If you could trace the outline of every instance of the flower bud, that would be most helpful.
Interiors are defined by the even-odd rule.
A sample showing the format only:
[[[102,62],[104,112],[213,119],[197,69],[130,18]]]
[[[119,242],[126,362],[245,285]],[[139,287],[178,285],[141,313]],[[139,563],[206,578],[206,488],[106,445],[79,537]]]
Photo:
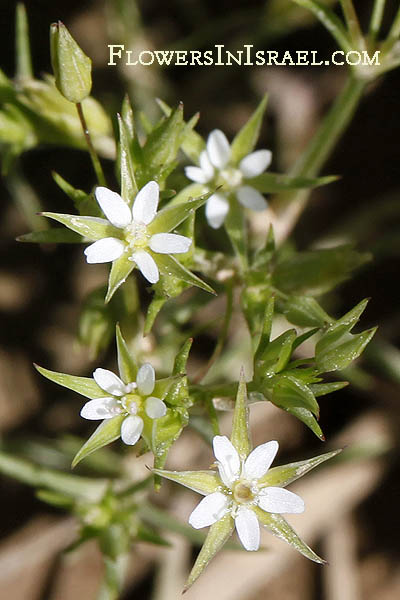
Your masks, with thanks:
[[[51,59],[53,69],[57,88],[66,99],[74,103],[78,103],[85,99],[90,93],[92,84],[91,79],[91,59],[85,55],[72,37],[63,23],[60,21],[53,23],[50,28],[50,37]]]

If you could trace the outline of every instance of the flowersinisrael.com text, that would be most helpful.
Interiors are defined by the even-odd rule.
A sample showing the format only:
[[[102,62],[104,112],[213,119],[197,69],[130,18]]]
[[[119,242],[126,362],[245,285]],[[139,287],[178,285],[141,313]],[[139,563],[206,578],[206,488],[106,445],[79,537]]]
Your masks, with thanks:
[[[255,50],[253,45],[249,44],[233,52],[226,50],[223,44],[216,45],[210,50],[143,50],[138,52],[125,49],[125,45],[117,44],[108,44],[109,54],[108,66],[115,66],[120,62],[127,66],[149,66],[156,64],[163,66],[272,66],[313,66],[332,65],[341,66],[345,65],[356,66],[379,66],[380,51],[375,51],[371,57],[367,51],[353,51],[346,52],[339,50],[333,52],[329,59],[320,59],[316,50],[281,51],[271,50]]]

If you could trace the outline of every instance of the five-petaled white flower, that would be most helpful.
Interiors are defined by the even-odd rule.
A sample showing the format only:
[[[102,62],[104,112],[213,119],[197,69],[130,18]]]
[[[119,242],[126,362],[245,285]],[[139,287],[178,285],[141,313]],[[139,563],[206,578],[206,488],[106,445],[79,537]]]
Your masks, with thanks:
[[[251,551],[258,550],[260,542],[260,529],[258,519],[253,509],[257,507],[269,513],[281,514],[286,513],[300,513],[304,511],[304,502],[299,496],[283,488],[270,486],[262,481],[275,457],[278,450],[278,441],[270,441],[255,448],[243,462],[240,458],[238,452],[228,438],[224,436],[215,436],[213,442],[214,453],[216,458],[221,482],[220,489],[205,496],[191,514],[188,522],[196,529],[214,524],[221,519],[229,512],[234,519],[237,532],[240,540],[245,549]]]
[[[126,252],[130,253],[129,260],[135,263],[137,267],[148,281],[153,284],[159,280],[159,270],[155,261],[149,250],[155,253],[166,254],[178,254],[188,252],[192,242],[191,238],[171,233],[152,233],[148,227],[156,217],[159,198],[159,185],[154,181],[150,181],[137,194],[131,210],[119,194],[104,187],[97,187],[95,193],[96,199],[108,221],[112,226],[122,231],[120,237],[106,237],[96,241],[86,248],[84,252],[88,263],[102,263],[111,262],[118,259]]]
[[[270,151],[264,149],[253,152],[243,158],[238,165],[232,165],[231,160],[231,148],[225,134],[217,128],[209,134],[205,151],[201,152],[199,159],[199,166],[189,166],[185,168],[185,173],[188,178],[196,183],[220,185],[229,193],[234,193],[237,199],[244,207],[259,211],[264,210],[267,206],[267,202],[261,193],[250,185],[246,185],[246,180],[257,176],[264,172],[271,163],[272,155]],[[223,192],[216,192],[209,197],[206,204],[206,216],[210,226],[216,229],[223,224],[229,210],[229,200]]]
[[[165,416],[167,408],[164,402],[160,399],[151,395],[155,386],[155,373],[151,364],[146,363],[140,367],[135,382],[124,384],[120,378],[109,370],[98,368],[93,372],[93,377],[98,386],[108,394],[106,397],[92,399],[84,405],[80,413],[85,419],[94,420],[110,419],[118,415],[125,414],[126,416],[121,425],[121,438],[125,444],[134,445],[142,434],[144,423],[143,418],[139,415],[144,411],[148,418],[155,419]]]

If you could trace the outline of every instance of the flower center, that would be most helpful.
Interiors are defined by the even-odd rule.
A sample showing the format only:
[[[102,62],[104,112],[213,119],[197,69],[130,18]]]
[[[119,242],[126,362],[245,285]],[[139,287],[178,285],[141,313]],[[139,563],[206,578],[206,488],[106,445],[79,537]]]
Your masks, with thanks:
[[[235,188],[239,186],[242,182],[243,177],[241,171],[237,169],[232,168],[228,168],[220,171],[220,184],[227,184],[231,188]]]
[[[148,246],[148,243],[151,236],[147,232],[147,228],[145,224],[132,221],[125,229],[125,237],[127,242],[130,249],[140,248],[144,248]]]
[[[252,502],[254,499],[254,494],[249,484],[239,481],[234,485],[233,490],[233,496],[236,502],[241,504],[246,503]]]
[[[136,415],[141,408],[142,400],[140,396],[136,394],[129,394],[122,397],[120,401],[121,405],[126,412],[131,415]]]

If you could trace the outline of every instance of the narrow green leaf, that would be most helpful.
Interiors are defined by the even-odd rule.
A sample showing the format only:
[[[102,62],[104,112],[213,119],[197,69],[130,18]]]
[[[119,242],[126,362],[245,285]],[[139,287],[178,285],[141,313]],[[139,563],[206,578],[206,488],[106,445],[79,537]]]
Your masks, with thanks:
[[[188,200],[187,202],[178,204],[168,205],[160,211],[157,214],[151,223],[149,224],[148,229],[149,234],[154,234],[160,232],[164,233],[169,232],[175,228],[185,220],[195,211],[205,203],[212,193],[212,191],[198,198]]]
[[[259,353],[259,357],[256,362],[257,373],[264,375],[271,373],[278,373],[286,367],[291,357],[293,344],[296,338],[296,331],[292,329],[283,333],[267,345],[265,347],[262,353]]]
[[[118,366],[120,375],[123,381],[127,384],[136,381],[137,372],[138,370],[137,366],[130,353],[127,345],[122,335],[121,330],[119,324],[117,324],[116,329],[116,338],[117,348]]]
[[[234,411],[232,428],[231,441],[242,460],[245,460],[251,451],[251,444],[249,428],[248,415],[247,392],[243,368],[240,374],[240,379],[237,392]]]
[[[194,115],[190,121],[186,123],[182,138],[183,138],[181,145],[183,151],[194,163],[198,163],[200,154],[205,148],[205,143],[202,137],[190,127],[189,129],[188,126],[195,117],[197,122],[197,115]],[[157,99],[157,104],[166,116],[170,116],[172,110],[162,99]]]
[[[179,351],[175,358],[173,369],[173,374],[178,375],[186,372],[186,367],[188,358],[193,341],[193,338],[188,338],[184,343],[182,347]]]
[[[171,471],[155,468],[151,470],[160,476],[180,484],[198,493],[205,495],[215,492],[221,484],[221,481],[218,475],[213,471]]]
[[[326,313],[315,299],[309,296],[297,296],[293,295],[286,300],[283,306],[283,313],[290,322],[301,327],[322,327],[332,322],[332,318]]]
[[[321,441],[325,441],[325,437],[317,421],[313,415],[312,412],[305,408],[301,407],[291,406],[285,410],[297,418],[307,426]]]
[[[234,525],[234,521],[230,513],[229,513],[219,520],[211,526],[205,541],[197,558],[185,586],[184,591],[190,588],[206,567],[210,561],[222,547],[233,532]]]
[[[294,351],[296,349],[303,343],[314,335],[319,331],[320,327],[316,327],[306,332],[301,335],[297,336],[293,344],[292,350]]]
[[[196,286],[214,295],[216,294],[211,287],[187,269],[172,256],[170,255],[156,254],[154,257],[161,273],[168,276],[173,276],[193,286]]]
[[[307,386],[302,383],[296,378],[294,376],[282,375],[274,377],[272,399],[273,403],[280,407],[290,411],[293,408],[304,408],[310,411],[318,417],[319,412],[319,406],[314,396]]]
[[[273,283],[280,290],[288,294],[317,296],[329,291],[349,277],[351,272],[370,259],[370,255],[356,252],[351,245],[344,245],[333,248],[321,249],[294,253],[277,264],[273,277]]]
[[[154,129],[148,137],[143,148],[144,163],[148,172],[154,171],[158,171],[160,167],[164,167],[175,160],[179,148],[181,136],[184,127],[183,120],[183,106],[181,103],[177,108],[173,110],[169,116],[161,122],[161,124]]]
[[[333,336],[334,332],[327,334],[322,338],[325,349],[323,351],[319,345],[321,340],[317,343],[316,350],[316,364],[320,372],[326,372],[345,369],[353,361],[360,356],[363,351],[374,335],[377,328],[373,328],[362,333],[354,335],[347,334],[340,338],[340,343],[337,339],[331,346],[329,343]]]
[[[147,527],[142,523],[137,527],[136,539],[142,541],[149,542],[152,544],[165,547],[171,547],[171,543],[164,539],[157,533],[151,529]]]
[[[114,441],[120,437],[121,425],[126,416],[127,415],[118,415],[113,418],[104,420],[78,452],[72,462],[72,469],[87,456],[97,450]]]
[[[118,155],[120,170],[121,192],[121,196],[130,206],[138,190],[135,177],[133,163],[131,153],[131,146],[129,137],[129,133],[122,118],[118,115],[119,136]]]
[[[92,399],[104,397],[105,393],[92,378],[76,376],[52,371],[39,366],[35,364],[35,368],[46,378],[62,386],[72,390],[90,399]]]
[[[135,262],[129,260],[129,254],[125,252],[122,256],[113,262],[111,268],[108,283],[108,288],[105,300],[106,304],[110,301],[116,291],[126,280],[134,268],[135,266]]]
[[[21,242],[45,244],[66,243],[82,243],[83,241],[82,236],[73,231],[60,228],[52,228],[47,230],[37,231],[22,235],[17,238],[17,241]]]
[[[366,308],[369,301],[369,299],[364,299],[359,303],[352,309],[342,317],[334,323],[332,325],[330,329],[334,329],[334,328],[342,326],[346,326],[349,332],[353,327],[359,320],[362,314]]]
[[[270,342],[271,331],[274,313],[275,297],[271,296],[266,303],[264,320],[262,329],[257,348],[256,347],[255,358],[257,360],[262,356]]]
[[[55,182],[60,188],[73,202],[76,209],[80,215],[85,216],[104,217],[104,216],[98,204],[92,195],[87,193],[80,189],[78,189],[73,186],[57,173],[53,171],[52,175]]]
[[[313,551],[296,533],[293,529],[281,515],[273,513],[268,513],[257,507],[252,508],[256,514],[259,521],[263,525],[274,535],[279,538],[288,543],[307,558],[315,562],[322,564],[327,563],[313,552]]]
[[[33,75],[32,62],[30,50],[29,33],[28,21],[25,7],[23,3],[18,3],[16,9],[16,29],[15,33],[16,39],[16,77],[19,82],[28,79],[33,79]]]
[[[343,449],[339,449],[309,459],[280,466],[274,467],[268,470],[267,474],[259,480],[258,484],[263,487],[274,486],[285,487],[322,463],[332,458],[340,453]]]
[[[197,183],[191,183],[185,187],[179,192],[174,197],[169,204],[169,206],[173,206],[178,204],[181,205],[185,203],[191,199],[196,198],[205,194],[209,191],[208,187],[206,185]]]
[[[255,111],[250,118],[237,134],[234,139],[231,145],[231,154],[233,164],[238,164],[243,158],[254,150],[259,136],[263,118],[266,109],[268,98],[267,93],[263,98]]]
[[[121,238],[121,230],[113,226],[105,219],[95,217],[63,214],[47,212],[43,212],[42,215],[61,223],[73,231],[87,238],[91,241],[94,241],[108,237]]]
[[[335,382],[319,384],[311,384],[309,387],[313,394],[317,397],[323,396],[333,392],[338,391],[342,389],[347,386],[348,386],[349,382],[345,381],[340,382]]]
[[[276,193],[299,189],[311,189],[329,184],[337,180],[338,176],[328,176],[316,178],[296,177],[268,172],[245,180],[246,184],[250,185],[262,193]]]
[[[143,331],[144,336],[148,335],[151,331],[154,324],[156,318],[158,314],[168,299],[163,296],[155,294],[148,307],[144,327],[144,333]]]

